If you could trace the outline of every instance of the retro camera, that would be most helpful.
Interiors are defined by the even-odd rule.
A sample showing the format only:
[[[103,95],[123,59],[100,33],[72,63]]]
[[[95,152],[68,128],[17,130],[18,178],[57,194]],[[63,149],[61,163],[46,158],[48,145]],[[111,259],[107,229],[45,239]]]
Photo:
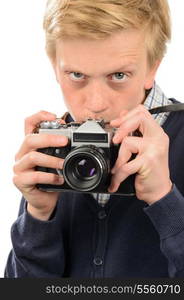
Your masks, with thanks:
[[[62,135],[68,137],[68,144],[63,147],[51,147],[39,149],[37,150],[45,154],[65,159],[64,160],[63,170],[43,167],[37,167],[36,169],[40,171],[54,173],[64,177],[64,184],[60,185],[42,184],[37,185],[39,188],[45,191],[71,191],[93,193],[109,193],[108,189],[111,179],[111,170],[117,158],[119,149],[119,145],[113,144],[112,139],[115,133],[116,129],[109,126],[109,124],[104,122],[104,120],[99,120],[89,119],[86,121],[81,123],[73,122],[65,124],[61,124],[60,120],[41,122],[37,131],[39,133]],[[135,175],[130,175],[126,180],[122,182],[118,190],[114,194],[128,195],[131,196],[135,194],[134,183]]]

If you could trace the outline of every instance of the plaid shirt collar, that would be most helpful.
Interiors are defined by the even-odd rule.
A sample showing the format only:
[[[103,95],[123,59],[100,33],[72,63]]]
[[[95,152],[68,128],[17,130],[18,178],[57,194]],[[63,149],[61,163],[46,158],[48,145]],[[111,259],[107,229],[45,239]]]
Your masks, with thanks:
[[[146,98],[144,102],[144,105],[148,110],[157,107],[172,104],[172,101],[168,99],[160,88],[155,82],[152,88]],[[154,114],[152,115],[155,120],[157,121],[160,126],[162,126],[169,114],[167,111],[166,113]]]

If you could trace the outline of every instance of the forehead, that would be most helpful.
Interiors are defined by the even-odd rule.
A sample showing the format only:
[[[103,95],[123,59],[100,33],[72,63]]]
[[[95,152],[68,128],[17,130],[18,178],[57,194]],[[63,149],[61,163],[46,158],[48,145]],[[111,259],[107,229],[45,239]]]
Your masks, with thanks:
[[[65,66],[73,68],[77,70],[81,70],[81,68],[84,68],[86,73],[91,72],[101,72],[101,70],[110,69],[120,65],[136,65],[140,63],[146,56],[146,52],[145,41],[143,32],[131,29],[122,31],[107,38],[102,40],[90,40],[82,38],[58,40],[56,44],[56,58],[61,67],[65,69]]]

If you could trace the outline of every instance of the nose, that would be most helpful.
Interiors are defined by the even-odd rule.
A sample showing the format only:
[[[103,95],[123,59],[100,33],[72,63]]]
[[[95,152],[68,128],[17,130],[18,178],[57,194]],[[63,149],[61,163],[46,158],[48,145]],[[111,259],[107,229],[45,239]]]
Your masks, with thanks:
[[[100,82],[93,80],[88,86],[86,92],[85,98],[86,100],[86,107],[88,110],[90,112],[96,116],[98,116],[106,111],[108,107],[108,101],[107,94],[108,96],[107,88],[103,82],[99,81]]]

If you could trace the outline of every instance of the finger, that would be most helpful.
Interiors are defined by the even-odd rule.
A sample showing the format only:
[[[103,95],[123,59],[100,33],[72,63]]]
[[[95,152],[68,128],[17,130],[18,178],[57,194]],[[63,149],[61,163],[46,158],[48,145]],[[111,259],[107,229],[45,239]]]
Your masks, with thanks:
[[[52,168],[57,169],[62,169],[63,167],[64,159],[62,159],[52,156],[48,155],[35,151],[31,151],[23,156],[22,158],[15,163],[14,167],[14,171],[16,174],[24,171],[30,169],[34,168],[36,166]]]
[[[117,191],[120,185],[125,179],[131,175],[136,173],[139,171],[143,164],[143,160],[142,156],[137,156],[135,159],[121,166],[112,177],[111,179],[111,183],[108,189],[108,191],[112,193]]]
[[[29,172],[25,172],[21,174],[17,175],[14,176],[13,179],[14,184],[20,189],[22,190],[28,188],[30,188],[36,185],[37,184],[53,184],[51,185],[63,184],[64,182],[64,178],[53,173],[42,172],[36,171],[31,171]]]
[[[124,138],[121,144],[117,159],[111,171],[112,174],[114,174],[119,167],[127,162],[128,162],[132,155],[132,154],[141,153],[142,153],[143,148],[144,146],[144,142],[142,138],[140,137],[135,137],[133,136],[129,137],[129,136]]]
[[[122,143],[119,150],[118,156],[114,165],[112,169],[111,168],[111,172],[113,175],[116,171],[121,165],[126,163],[130,158],[132,154],[130,150],[126,147],[125,147],[123,143]]]
[[[123,110],[122,112],[121,110],[119,117],[113,120],[111,120],[110,125],[110,126],[115,127],[119,127],[119,126],[121,123],[122,118],[128,113],[128,110]]]
[[[121,115],[121,112],[119,118],[116,119],[116,120],[118,127],[121,125],[121,122],[129,118],[133,118],[135,115],[141,111],[143,111],[151,116],[151,115],[147,109],[146,109],[144,105],[141,105],[143,104],[137,106],[133,109],[128,111],[126,111],[126,115],[123,110]],[[114,122],[114,120],[111,121]]]
[[[22,156],[31,151],[34,150],[41,148],[52,147],[59,147],[66,146],[66,145],[68,142],[68,138],[65,136],[60,135],[42,134],[31,134],[27,135],[20,149],[15,158],[15,160],[17,160],[21,158]]]
[[[45,111],[41,111],[37,113],[30,116],[25,119],[25,133],[26,135],[34,132],[35,129],[40,122],[45,121],[51,121],[56,119],[56,115],[52,113]]]
[[[163,131],[163,129],[158,125],[149,112],[145,109],[141,108],[138,112],[137,110],[132,117],[132,114],[128,116],[126,115],[124,119],[122,117],[122,121],[120,126],[116,132],[113,138],[113,142],[116,143],[120,143],[123,139],[126,136],[130,133],[133,132],[138,129],[144,137],[150,137],[155,136],[155,134]]]

